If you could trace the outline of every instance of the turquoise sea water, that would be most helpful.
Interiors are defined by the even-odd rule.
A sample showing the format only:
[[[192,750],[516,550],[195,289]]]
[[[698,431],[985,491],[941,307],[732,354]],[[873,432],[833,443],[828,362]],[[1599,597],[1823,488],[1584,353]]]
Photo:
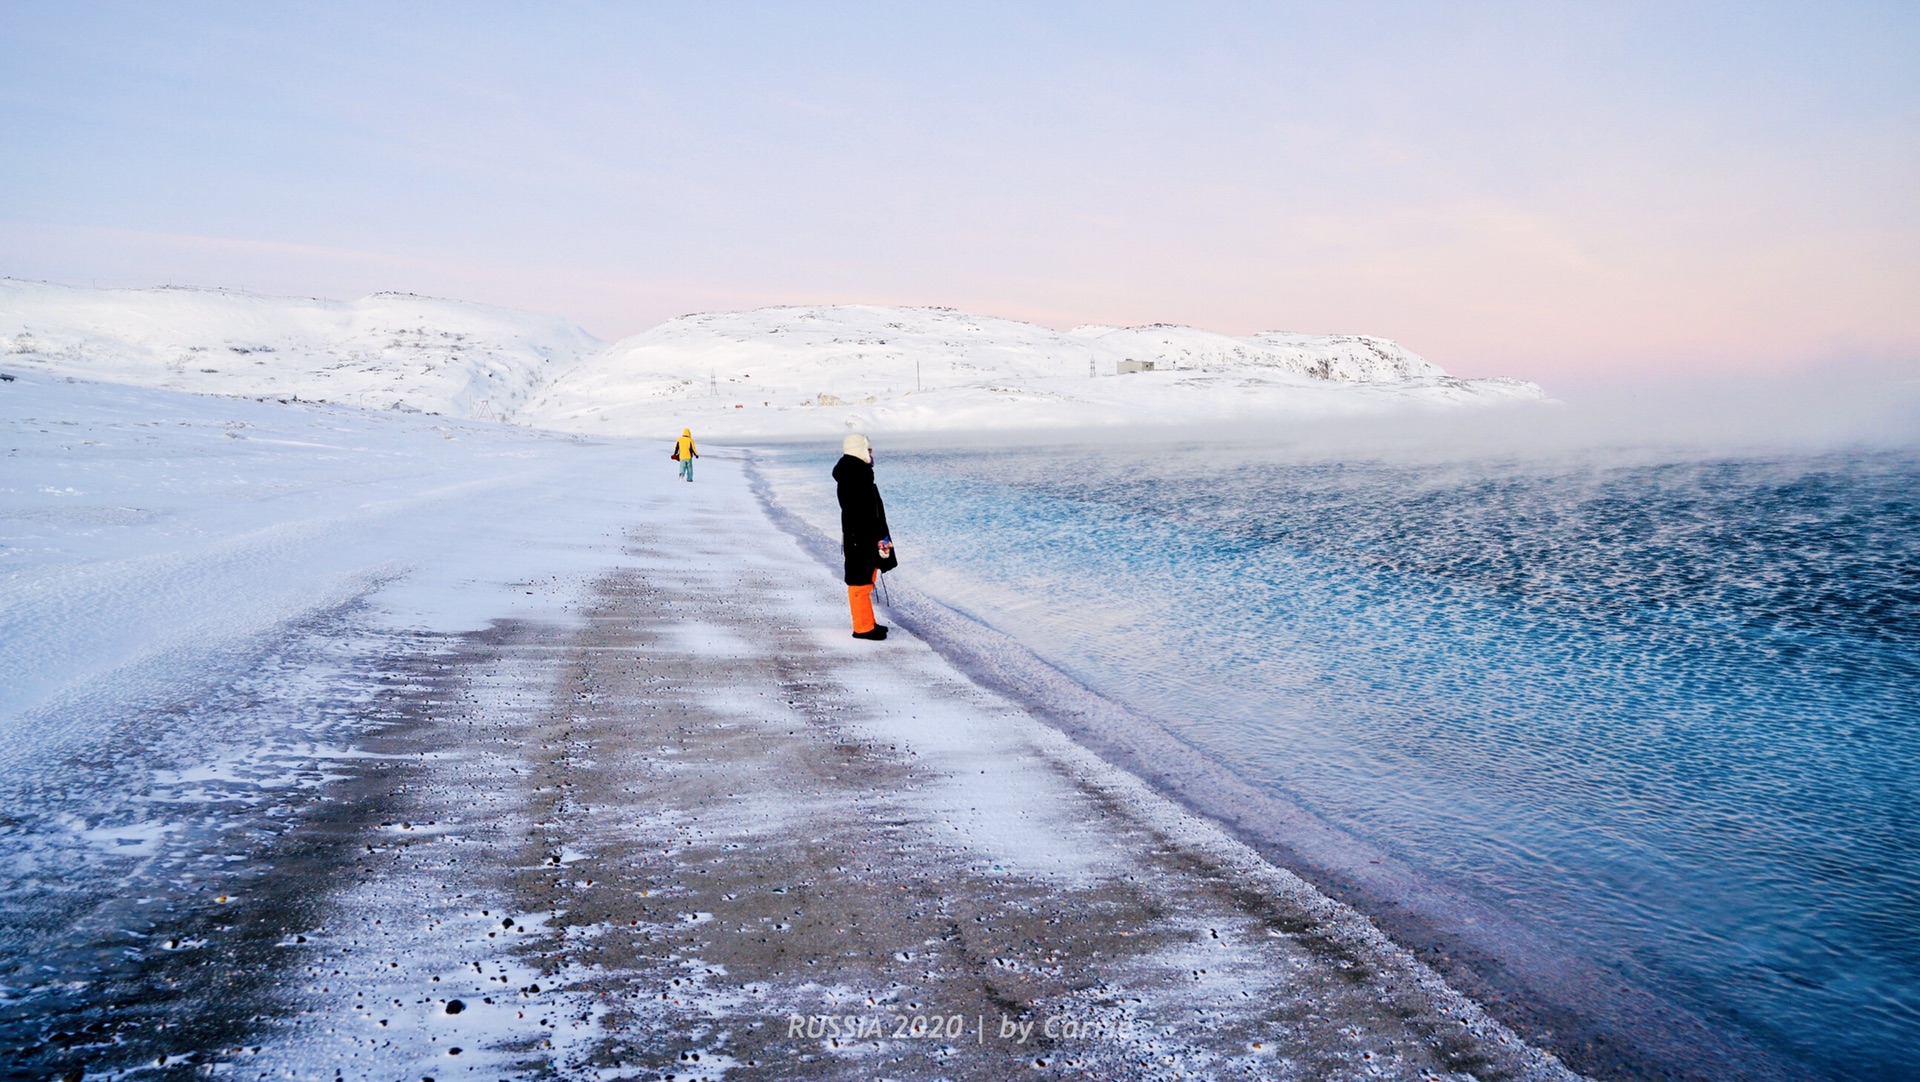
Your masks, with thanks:
[[[1601,1031],[1639,1013],[1689,1019],[1573,1060],[1602,1075],[1765,1076],[1853,1079],[1912,1077],[1920,1005],[1920,458],[1907,451],[1731,459],[1338,461],[1193,445],[1176,448],[886,454],[878,467],[897,535],[931,591],[1020,639],[1082,683],[1137,710],[1219,763],[1528,931],[1532,967],[1461,961],[1512,1000],[1557,1000]],[[1605,980],[1541,982],[1558,964]]]

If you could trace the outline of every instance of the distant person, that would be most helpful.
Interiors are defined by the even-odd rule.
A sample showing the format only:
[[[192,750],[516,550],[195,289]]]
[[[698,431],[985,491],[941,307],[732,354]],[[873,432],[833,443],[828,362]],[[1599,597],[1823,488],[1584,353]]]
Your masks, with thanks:
[[[865,435],[849,434],[843,442],[843,455],[833,470],[841,512],[845,579],[848,589],[854,638],[878,641],[887,638],[888,627],[876,623],[871,596],[880,574],[897,566],[883,504],[874,479],[871,445]]]
[[[692,482],[692,460],[699,457],[689,428],[684,429],[670,458],[680,462],[679,472],[688,483]]]

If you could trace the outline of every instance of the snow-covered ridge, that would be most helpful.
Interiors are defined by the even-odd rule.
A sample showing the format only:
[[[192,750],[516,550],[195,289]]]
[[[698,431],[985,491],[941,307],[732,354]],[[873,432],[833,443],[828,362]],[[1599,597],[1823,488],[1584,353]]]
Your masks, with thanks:
[[[517,423],[608,436],[657,436],[692,424],[707,438],[811,437],[858,428],[883,432],[1234,421],[1542,398],[1539,387],[1517,380],[1460,380],[1386,338],[1267,332],[1240,338],[1182,326],[1049,328],[949,309],[846,305],[798,306],[685,316],[608,346],[563,320],[473,304],[386,293],[351,302],[265,297],[233,291],[189,289],[92,290],[0,279],[0,366],[167,389],[266,398],[314,400]]]
[[[0,365],[111,382],[193,392],[320,401],[483,419],[506,419],[536,390],[603,343],[564,320],[467,303],[385,292],[351,302],[260,296],[237,291],[181,288],[96,290],[0,279]]]
[[[1143,327],[1124,328],[1086,326],[1073,329],[1072,336],[1091,338],[1130,358],[1154,361],[1156,368],[1250,367],[1275,369],[1311,378],[1351,382],[1437,379],[1447,375],[1441,368],[1390,340],[1371,336],[1345,335],[1316,336],[1275,330],[1238,338],[1185,326],[1157,324]]]
[[[1253,420],[1286,415],[1369,412],[1412,405],[1450,405],[1543,398],[1538,386],[1519,380],[1460,380],[1389,340],[1360,336],[1314,336],[1272,331],[1240,339],[1189,327],[1158,325],[1136,328],[1084,327],[1067,332],[949,309],[836,305],[779,307],[682,317],[608,347],[560,376],[522,414],[535,423],[578,431],[635,436],[697,423],[718,435],[800,436],[847,430],[920,431]]]

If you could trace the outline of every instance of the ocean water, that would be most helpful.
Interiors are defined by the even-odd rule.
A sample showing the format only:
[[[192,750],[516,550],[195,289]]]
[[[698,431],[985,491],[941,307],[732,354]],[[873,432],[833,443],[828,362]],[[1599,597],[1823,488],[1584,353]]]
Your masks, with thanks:
[[[1510,1003],[1552,1003],[1538,1035],[1553,1045],[1553,1018],[1583,1017],[1594,1033],[1558,1034],[1575,1064],[1608,1076],[1913,1078],[1920,1016],[1920,457],[1911,452],[1831,453],[1720,459],[1676,455],[1336,460],[1221,446],[883,453],[878,476],[916,585],[1021,641],[1078,681],[1148,717],[1228,771],[1276,794],[1515,930],[1459,961]]]

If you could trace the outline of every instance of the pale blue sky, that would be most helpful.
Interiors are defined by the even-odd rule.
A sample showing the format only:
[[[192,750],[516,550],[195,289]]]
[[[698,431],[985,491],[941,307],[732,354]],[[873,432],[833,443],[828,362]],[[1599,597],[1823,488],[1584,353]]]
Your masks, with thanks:
[[[1239,334],[1264,329],[1387,334],[1455,371],[1554,379],[1920,355],[1920,4],[685,4],[95,4],[11,2],[0,17],[0,275],[90,284],[198,284],[343,298],[394,288],[558,313],[614,338],[688,311],[816,301],[939,304],[1049,323],[1180,321]]]

